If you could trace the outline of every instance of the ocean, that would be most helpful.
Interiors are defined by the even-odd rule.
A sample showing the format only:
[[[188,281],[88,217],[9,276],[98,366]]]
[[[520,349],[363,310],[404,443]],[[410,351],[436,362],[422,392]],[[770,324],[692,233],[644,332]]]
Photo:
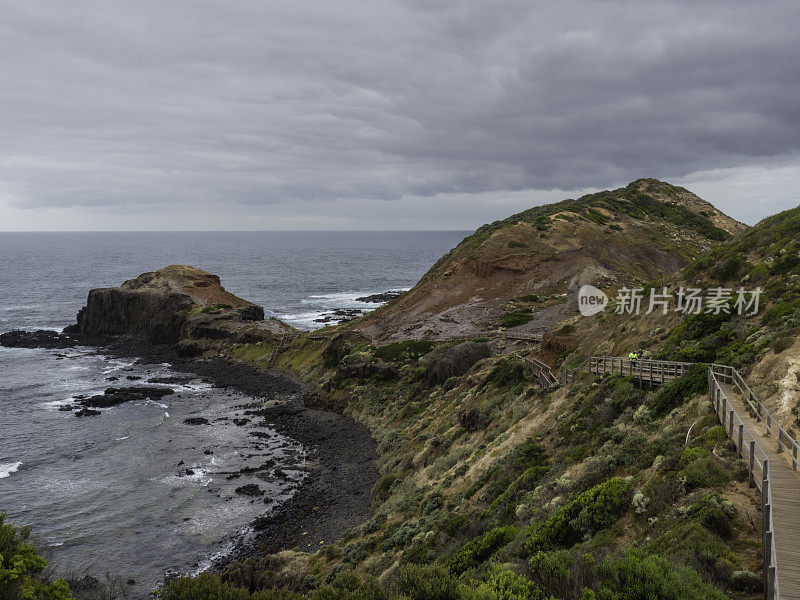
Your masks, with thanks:
[[[187,376],[167,383],[147,383],[174,391],[157,401],[125,403],[105,411],[101,417],[78,418],[58,408],[80,395],[100,393],[109,386],[134,386],[176,375],[169,364],[149,365],[109,357],[87,347],[68,351],[0,348],[0,508],[15,525],[31,525],[35,539],[57,573],[128,578],[132,597],[144,595],[169,573],[197,573],[247,533],[249,522],[291,496],[304,474],[305,449],[297,442],[263,426],[255,437],[251,429],[235,425],[252,399]],[[265,313],[303,329],[314,329],[336,309],[374,309],[377,305],[356,300],[366,295],[410,288],[438,258],[458,243],[467,232],[250,232],[0,233],[0,332],[16,329],[59,329],[74,322],[90,288],[115,286],[142,273],[171,264],[189,264],[219,275],[227,290],[265,307]],[[266,493],[263,499],[236,494],[235,488],[252,482],[246,477],[229,478],[241,468],[270,459],[289,476],[258,482]],[[212,426],[188,425],[188,418],[206,418]]]

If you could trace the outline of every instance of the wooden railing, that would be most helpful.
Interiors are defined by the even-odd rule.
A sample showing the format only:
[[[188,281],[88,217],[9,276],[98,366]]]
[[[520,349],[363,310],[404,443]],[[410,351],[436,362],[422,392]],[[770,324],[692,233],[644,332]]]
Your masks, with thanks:
[[[722,380],[742,390],[737,384],[737,380],[747,386],[734,367],[712,364],[708,371],[709,396],[716,413],[728,435],[736,445],[738,454],[748,465],[750,481],[760,489],[762,501],[762,516],[763,520],[762,535],[765,599],[770,600],[780,600],[780,595],[777,559],[775,545],[775,535],[772,514],[773,499],[768,457],[756,441],[718,383]],[[747,391],[755,398],[748,386]],[[771,414],[763,407],[767,415]],[[756,399],[758,405],[764,406]],[[752,407],[748,399],[748,407]]]
[[[559,381],[553,373],[549,366],[536,358],[523,356],[517,354],[517,356],[528,363],[533,373],[539,380],[540,384],[546,387],[553,385],[557,385]]]
[[[631,375],[653,384],[662,384],[687,373],[698,363],[649,360],[642,359],[632,360],[620,357],[600,356],[592,356],[589,360],[589,370],[593,373],[598,374],[605,373]]]
[[[763,523],[762,532],[764,575],[764,591],[766,600],[780,600],[780,589],[772,508],[774,504],[770,474],[770,462],[767,454],[759,444],[725,393],[719,382],[723,382],[737,389],[752,417],[765,423],[768,435],[776,439],[778,452],[789,452],[793,470],[797,471],[800,446],[759,399],[735,368],[726,365],[710,364],[708,368],[708,380],[709,396],[714,409],[727,434],[735,444],[738,454],[748,466],[750,482],[761,490]],[[619,357],[595,356],[589,358],[589,368],[592,373],[617,373],[636,376],[654,383],[662,383],[685,374],[699,363],[645,360],[632,361]]]
[[[793,438],[780,424],[773,415],[760,400],[734,367],[724,365],[712,364],[711,368],[728,383],[734,386],[738,389],[752,416],[759,421],[763,421],[770,436],[776,439],[778,452],[787,452],[791,458],[792,468],[796,473],[800,464],[798,457],[800,453],[800,446]]]

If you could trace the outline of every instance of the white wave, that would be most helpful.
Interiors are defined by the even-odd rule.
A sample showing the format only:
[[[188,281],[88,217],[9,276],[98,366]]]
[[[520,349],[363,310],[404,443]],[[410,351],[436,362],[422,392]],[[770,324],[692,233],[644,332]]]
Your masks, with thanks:
[[[19,468],[23,463],[20,461],[17,462],[0,464],[0,479],[7,478],[12,474],[18,471]]]
[[[148,399],[142,403],[143,405],[156,406],[161,407],[159,408],[165,409],[169,408],[169,406],[165,404],[157,402],[153,400],[149,399]]]
[[[123,436],[121,437],[115,438],[115,441],[122,441],[128,439],[129,439],[130,436]]]
[[[70,397],[68,399],[56,400],[40,403],[40,406],[44,407],[47,410],[53,411],[54,410],[58,410],[59,407],[73,404],[74,398]]]

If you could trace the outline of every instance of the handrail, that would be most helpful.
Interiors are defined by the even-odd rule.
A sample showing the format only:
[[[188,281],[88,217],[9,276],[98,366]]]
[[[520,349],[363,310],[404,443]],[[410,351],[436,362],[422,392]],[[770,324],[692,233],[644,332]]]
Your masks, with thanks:
[[[528,357],[517,354],[518,357],[527,362],[528,362],[535,372],[535,375],[540,379],[540,383],[548,386],[558,384],[559,381],[552,372],[551,368],[546,364],[539,360],[533,357]]]
[[[763,421],[770,436],[776,437],[778,453],[785,451],[791,455],[792,468],[796,473],[800,465],[798,457],[800,453],[800,445],[780,424],[771,412],[761,401],[741,376],[735,368],[725,365],[712,364],[712,368],[719,370],[727,382],[735,386],[739,391],[752,414],[758,421]]]
[[[746,454],[750,481],[762,492],[762,533],[765,599],[770,600],[780,600],[780,591],[773,516],[772,511],[773,497],[768,456],[749,430],[720,385],[720,380],[738,389],[747,408],[758,421],[765,421],[768,435],[777,437],[777,451],[791,451],[792,469],[797,472],[800,446],[784,429],[760,400],[734,367],[713,363],[708,365],[708,378],[709,396],[715,413],[724,427],[727,435],[733,440],[739,456],[744,460]],[[629,361],[620,357],[594,356],[589,359],[589,370],[594,373],[618,372],[625,374],[627,364],[628,375],[638,375],[641,380],[644,372],[649,372],[652,384],[654,372],[659,374],[663,385],[666,373],[674,378],[684,374],[699,363],[645,360]]]
[[[652,384],[663,384],[667,381],[686,374],[696,363],[642,359],[632,360],[620,357],[602,356],[591,356],[589,370],[596,374],[609,372],[613,374],[617,372],[624,375],[635,375],[640,381],[647,381]]]
[[[725,428],[726,432],[736,445],[739,456],[744,460],[745,434],[749,439],[748,462],[750,479],[761,491],[762,501],[762,534],[765,599],[770,600],[779,600],[780,596],[774,525],[772,510],[773,502],[772,487],[770,479],[769,458],[747,428],[719,384],[718,376],[733,381],[738,374],[731,366],[711,364],[708,371],[709,395],[716,414]],[[761,470],[761,486],[756,476],[756,466]],[[738,436],[734,436],[734,426],[738,421]],[[721,368],[726,372],[716,373],[715,368]],[[760,461],[756,457],[756,451],[763,457]]]

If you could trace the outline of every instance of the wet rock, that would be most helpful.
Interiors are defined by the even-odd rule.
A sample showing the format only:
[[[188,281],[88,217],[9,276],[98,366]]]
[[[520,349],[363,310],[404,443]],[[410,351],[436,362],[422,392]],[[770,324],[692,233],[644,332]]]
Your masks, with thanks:
[[[164,396],[174,393],[171,389],[166,388],[148,387],[140,387],[118,388],[110,387],[101,395],[97,395],[84,399],[80,400],[79,404],[85,407],[100,408],[110,407],[127,402],[145,400],[149,399],[154,400],[159,400]]]
[[[370,295],[356,298],[356,301],[368,303],[384,303],[394,299],[398,297],[404,293],[404,291],[394,290]]]
[[[63,405],[58,407],[58,410],[61,411],[66,412],[73,411],[75,407],[73,405],[69,404],[70,405]]]
[[[146,383],[163,384],[175,384],[184,385],[190,383],[193,379],[192,377],[184,376],[162,376],[160,377],[153,377],[148,379]]]
[[[133,375],[130,375],[126,376],[126,379],[131,381],[140,380],[142,379],[142,377]]]
[[[205,418],[199,417],[192,417],[184,419],[183,423],[189,425],[206,425],[210,424],[209,420]]]
[[[234,424],[240,427],[245,425],[250,422],[250,419],[244,418],[234,418],[233,420]]]
[[[48,330],[27,331],[17,330],[12,331],[0,334],[0,346],[22,348],[40,348],[61,349],[73,347],[79,345],[79,340],[75,337],[65,333]]]
[[[248,484],[236,488],[234,490],[237,494],[249,496],[262,496],[265,492],[256,484]]]
[[[84,408],[74,413],[75,417],[94,416],[102,414],[100,411],[86,408]]]

